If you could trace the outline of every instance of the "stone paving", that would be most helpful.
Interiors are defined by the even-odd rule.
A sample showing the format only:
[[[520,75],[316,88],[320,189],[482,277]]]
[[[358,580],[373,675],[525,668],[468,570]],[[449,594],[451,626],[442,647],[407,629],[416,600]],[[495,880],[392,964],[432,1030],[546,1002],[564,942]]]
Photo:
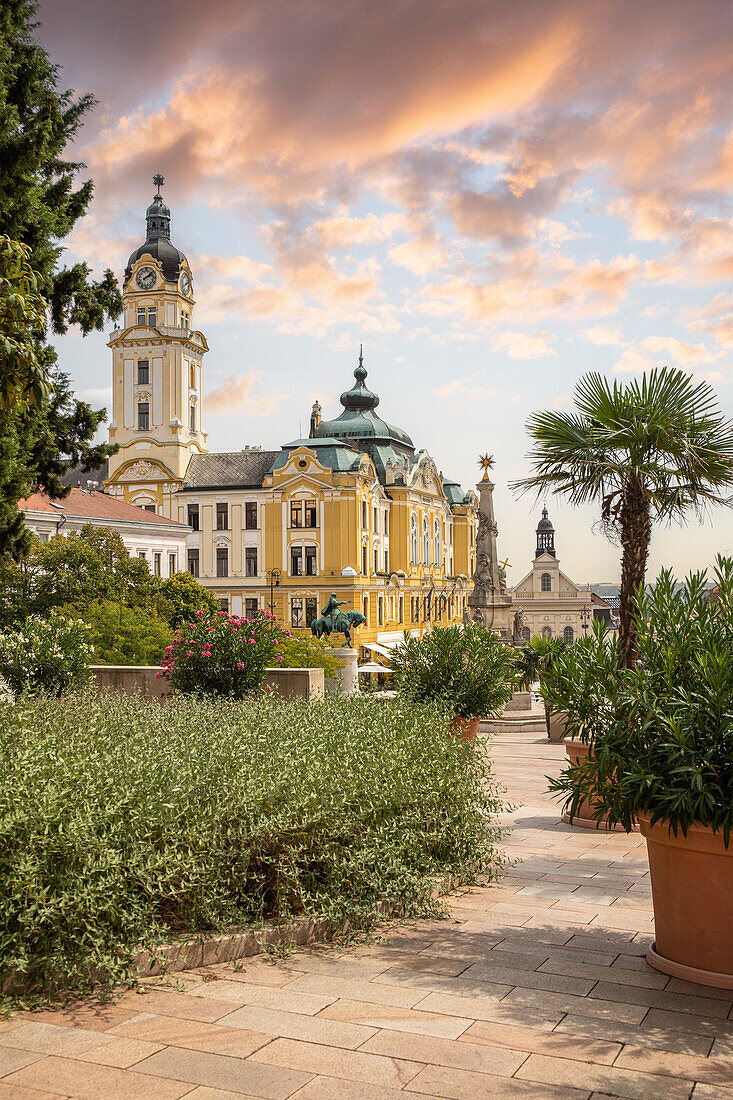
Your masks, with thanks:
[[[109,1004],[23,1014],[0,1025],[0,1100],[51,1100],[60,1096],[96,1100],[232,1100],[244,1096],[281,1100],[480,1100],[527,1097],[584,1100],[610,1096],[641,1100],[733,1100],[733,994],[666,978],[643,961],[653,926],[644,842],[638,837],[576,829],[563,825],[545,790],[544,775],[560,770],[564,750],[533,733],[497,735],[491,752],[514,804],[506,854],[522,859],[499,884],[457,892],[448,919],[406,923],[389,931],[381,941],[350,948],[303,949],[277,962],[261,957],[180,975],[175,988],[155,980]]]

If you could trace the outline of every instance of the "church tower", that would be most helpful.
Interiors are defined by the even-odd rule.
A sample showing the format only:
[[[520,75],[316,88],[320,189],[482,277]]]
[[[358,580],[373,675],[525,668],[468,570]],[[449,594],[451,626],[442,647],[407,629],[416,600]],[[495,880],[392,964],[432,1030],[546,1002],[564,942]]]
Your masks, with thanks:
[[[107,491],[126,500],[169,515],[166,497],[181,486],[191,456],[207,452],[202,406],[203,358],[209,347],[202,333],[194,329],[194,305],[192,272],[186,256],[170,241],[170,211],[160,192],[164,178],[157,174],[153,180],[157,190],[146,212],[146,239],[129,257],[123,281],[123,326],[114,330],[109,341],[113,359],[113,394],[110,442],[120,444],[119,452],[110,458]]]
[[[553,525],[548,516],[548,511],[545,505],[542,511],[542,517],[537,526],[536,531],[536,546],[535,559],[544,553],[550,554],[554,558],[556,555],[554,541],[555,530]]]

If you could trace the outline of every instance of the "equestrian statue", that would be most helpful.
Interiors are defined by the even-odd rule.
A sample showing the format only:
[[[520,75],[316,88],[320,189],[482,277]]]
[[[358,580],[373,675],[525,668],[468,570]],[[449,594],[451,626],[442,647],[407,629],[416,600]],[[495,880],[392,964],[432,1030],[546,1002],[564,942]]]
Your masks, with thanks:
[[[329,636],[333,633],[343,633],[346,639],[343,647],[352,647],[351,628],[366,624],[366,619],[358,610],[350,610],[345,613],[340,611],[340,607],[346,602],[337,600],[335,593],[332,593],[320,617],[314,620],[311,625],[311,630],[314,635],[320,638],[324,635]]]

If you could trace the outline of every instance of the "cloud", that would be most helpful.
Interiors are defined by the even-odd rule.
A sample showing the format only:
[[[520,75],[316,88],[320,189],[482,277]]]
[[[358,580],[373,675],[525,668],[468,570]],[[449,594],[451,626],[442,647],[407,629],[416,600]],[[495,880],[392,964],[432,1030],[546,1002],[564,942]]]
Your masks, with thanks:
[[[210,391],[204,398],[204,411],[206,415],[229,415],[241,413],[251,416],[263,416],[271,414],[277,407],[282,399],[282,394],[271,394],[258,397],[256,395],[262,377],[261,372],[251,371],[244,376],[230,376],[222,385]]]
[[[507,331],[500,334],[492,340],[492,348],[502,352],[511,358],[522,360],[528,360],[556,355],[555,351],[550,346],[550,341],[555,338],[547,332],[543,332],[531,334]]]
[[[689,326],[692,331],[710,333],[718,346],[725,349],[733,348],[733,294],[720,293],[703,307],[686,311],[692,319]]]
[[[493,395],[495,391],[475,382],[478,375],[474,374],[461,379],[455,379],[448,383],[433,390],[433,395],[442,399],[451,399],[460,404],[484,400]]]
[[[642,341],[642,348],[646,351],[664,355],[677,365],[685,367],[695,364],[703,364],[711,362],[716,357],[704,345],[700,344],[693,345],[672,337],[648,337]]]
[[[616,346],[622,344],[622,337],[619,329],[597,324],[587,329],[583,330],[583,334],[588,341],[596,346]]]

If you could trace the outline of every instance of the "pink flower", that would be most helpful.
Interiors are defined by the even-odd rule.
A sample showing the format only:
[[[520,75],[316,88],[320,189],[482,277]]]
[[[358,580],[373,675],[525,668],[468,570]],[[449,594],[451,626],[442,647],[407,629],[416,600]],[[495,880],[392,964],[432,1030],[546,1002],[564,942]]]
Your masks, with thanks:
[[[160,671],[155,673],[156,678],[162,678],[160,677],[164,674]]]
[[[254,638],[250,638],[249,640],[249,644],[255,645],[256,643],[255,639]]]
[[[237,662],[237,666],[236,667],[241,670],[242,668],[243,670],[245,666],[243,662]]]
[[[187,656],[189,659],[193,657],[194,656],[193,652],[189,650]]]
[[[275,638],[273,643],[276,647],[279,643],[280,642],[276,639]]]
[[[278,662],[282,662],[283,658],[284,657],[280,654],[278,654],[277,657]]]

